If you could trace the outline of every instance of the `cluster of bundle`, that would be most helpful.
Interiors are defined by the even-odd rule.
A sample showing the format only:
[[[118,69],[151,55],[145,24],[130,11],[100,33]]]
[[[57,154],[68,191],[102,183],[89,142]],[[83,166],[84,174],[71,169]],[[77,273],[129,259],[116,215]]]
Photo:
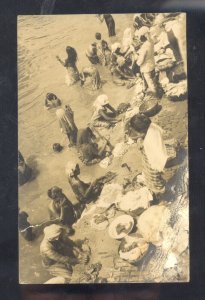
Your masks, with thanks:
[[[113,204],[114,203],[116,203],[118,197],[122,194],[122,190],[123,190],[122,186],[116,183],[111,183],[113,184],[108,184],[104,186],[99,199],[97,202],[97,206],[100,207],[107,207],[107,208]]]
[[[167,57],[168,56],[164,54],[160,56],[157,61],[156,66],[159,71],[163,71],[171,68],[175,65],[175,61],[172,60],[174,59]]]
[[[168,208],[164,206],[155,205],[150,207],[144,212],[140,215],[139,219],[137,224],[139,233],[145,238],[145,240],[157,246],[162,244],[163,240],[163,234],[162,234],[170,219],[170,212]]]
[[[174,101],[181,100],[185,99],[187,96],[187,84],[186,80],[184,80],[178,83],[170,83],[166,84],[163,88],[166,94],[170,99],[170,100]]]
[[[118,198],[118,206],[121,210],[129,212],[135,211],[135,215],[143,211],[142,210],[146,209],[149,207],[150,203],[153,199],[152,195],[148,189],[146,188],[148,187],[143,187],[139,189],[134,191],[131,191],[122,196]]]

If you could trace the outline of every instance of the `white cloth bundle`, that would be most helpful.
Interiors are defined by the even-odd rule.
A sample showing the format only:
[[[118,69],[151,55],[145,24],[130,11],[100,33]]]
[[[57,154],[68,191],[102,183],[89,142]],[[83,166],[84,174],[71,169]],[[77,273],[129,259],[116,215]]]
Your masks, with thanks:
[[[148,130],[143,144],[144,146],[145,153],[152,169],[159,171],[163,171],[164,168],[168,158],[168,156],[162,134],[163,134],[163,130],[157,125],[153,123],[152,122]]]

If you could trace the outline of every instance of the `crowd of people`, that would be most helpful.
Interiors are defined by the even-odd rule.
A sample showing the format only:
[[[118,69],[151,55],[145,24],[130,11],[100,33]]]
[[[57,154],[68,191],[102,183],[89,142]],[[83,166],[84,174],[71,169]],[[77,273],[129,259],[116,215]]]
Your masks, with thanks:
[[[97,32],[94,40],[85,52],[89,65],[80,72],[77,66],[78,57],[77,50],[70,46],[66,47],[67,58],[64,62],[59,56],[55,57],[67,71],[66,82],[68,86],[80,83],[82,89],[87,88],[94,91],[102,89],[102,81],[97,66],[100,65],[109,70],[114,84],[129,88],[136,86],[135,102],[124,105],[124,109],[115,108],[110,104],[109,95],[99,93],[93,104],[93,113],[85,128],[78,128],[72,108],[68,104],[64,106],[58,96],[52,93],[46,93],[45,105],[46,109],[55,109],[56,116],[61,132],[68,137],[68,146],[75,148],[77,153],[83,164],[89,168],[90,165],[99,163],[106,158],[112,156],[113,146],[107,138],[100,133],[102,127],[108,131],[119,122],[124,122],[124,135],[121,139],[125,141],[130,139],[137,145],[141,153],[142,169],[145,184],[152,194],[155,200],[160,201],[162,195],[166,190],[166,182],[163,176],[163,171],[169,158],[168,147],[177,152],[177,143],[169,146],[163,138],[162,130],[158,124],[153,123],[148,115],[136,110],[148,98],[154,101],[159,100],[167,91],[166,87],[170,84],[176,85],[186,78],[186,63],[183,59],[185,51],[181,45],[180,37],[175,34],[173,28],[168,28],[167,23],[171,20],[180,20],[181,14],[159,14],[143,13],[134,15],[132,27],[125,29],[122,40],[111,44],[103,39],[101,33]],[[74,205],[66,196],[61,188],[57,186],[51,187],[47,192],[49,200],[48,208],[50,219],[50,224],[44,228],[44,237],[40,247],[43,265],[53,277],[62,277],[67,284],[72,276],[72,266],[79,263],[86,263],[89,258],[89,249],[81,242],[70,239],[74,232],[73,226],[80,218],[88,203],[96,201],[100,194],[105,184],[113,179],[114,174],[110,172],[90,183],[83,182],[80,176],[80,165],[74,161],[70,161],[66,164],[65,171],[69,186],[75,195],[78,203]],[[22,235],[26,240],[31,241],[35,238],[26,212],[19,211],[19,229]],[[27,183],[32,176],[32,171],[25,161],[21,153],[19,151],[18,169],[20,186]],[[101,22],[106,21],[109,37],[116,36],[115,27],[115,22],[112,15],[106,14],[96,16]],[[62,149],[61,145],[54,144],[52,149],[59,153]],[[125,118],[126,111],[130,112],[129,117]]]

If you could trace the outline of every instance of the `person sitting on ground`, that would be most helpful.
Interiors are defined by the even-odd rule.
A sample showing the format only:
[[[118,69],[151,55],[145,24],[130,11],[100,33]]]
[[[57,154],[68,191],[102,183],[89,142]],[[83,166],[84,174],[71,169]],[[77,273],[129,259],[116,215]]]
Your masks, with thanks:
[[[89,256],[88,252],[83,250],[83,244],[78,241],[74,241],[68,238],[65,230],[61,225],[53,224],[44,228],[44,237],[40,245],[40,251],[42,259],[42,264],[51,275],[57,277],[59,276],[65,279],[68,284],[71,279],[73,271],[73,267],[77,264],[85,264],[89,261]]]
[[[53,186],[53,187],[49,189],[47,193],[49,198],[52,200],[49,204],[48,208],[49,212],[50,220],[54,220],[58,218],[61,224],[66,225],[72,228],[72,226],[80,217],[84,208],[84,205],[80,203],[73,205],[70,200],[66,197],[61,188],[57,187],[58,186]]]
[[[101,38],[101,33],[96,33],[95,35],[96,41],[97,55],[99,59],[100,64],[104,66],[105,66],[109,65],[110,61],[110,58],[111,52],[109,48],[108,43]]]
[[[24,239],[28,241],[32,241],[34,239],[35,235],[33,234],[31,225],[28,220],[29,215],[24,211],[20,211],[22,212],[19,212],[18,221],[18,227],[20,232]]]
[[[111,151],[110,146],[109,146],[107,141],[106,140],[102,141],[102,139],[99,141],[89,127],[85,127],[87,128],[81,129],[78,132],[77,145],[81,160],[87,165],[90,165],[98,162],[107,156],[110,155]],[[97,143],[101,142],[101,146]]]
[[[108,173],[104,176],[100,177],[96,179],[91,183],[86,183],[82,181],[79,177],[80,173],[80,168],[78,164],[74,162],[70,161],[69,161],[66,166],[66,170],[65,170],[70,186],[72,189],[77,199],[80,203],[85,203],[83,204],[89,203],[96,200],[100,194],[103,188],[104,184],[110,180],[110,177],[113,178],[113,174]]]
[[[45,101],[45,105],[46,109],[56,108],[57,107],[61,105],[61,101],[55,94],[51,93],[47,93]]]
[[[93,91],[101,88],[102,86],[100,75],[98,71],[95,67],[91,66],[87,67],[85,67],[83,68],[81,73],[80,74],[81,86],[82,86],[89,89],[93,90]]]
[[[91,120],[90,125],[94,127],[103,127],[108,128],[119,121],[121,119],[117,119],[117,113],[115,109],[109,104],[108,97],[107,95],[101,94],[103,95],[99,95],[93,104],[94,111]]]
[[[92,64],[97,64],[99,63],[99,59],[97,55],[97,49],[96,45],[98,45],[94,42],[95,43],[92,43],[86,51],[86,55],[89,60]]]

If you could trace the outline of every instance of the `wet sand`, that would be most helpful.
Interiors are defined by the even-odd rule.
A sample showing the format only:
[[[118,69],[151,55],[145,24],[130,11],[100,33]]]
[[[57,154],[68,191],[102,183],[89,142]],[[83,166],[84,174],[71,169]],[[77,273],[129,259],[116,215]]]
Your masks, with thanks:
[[[85,16],[70,16],[38,16],[27,19],[23,16],[19,23],[19,144],[19,148],[30,166],[35,170],[35,178],[19,188],[19,208],[28,212],[30,224],[38,224],[48,219],[47,209],[48,203],[47,190],[54,185],[60,186],[72,202],[76,202],[75,197],[69,187],[65,174],[65,165],[68,160],[74,160],[80,163],[82,180],[89,182],[110,170],[119,172],[117,182],[122,182],[123,178],[127,176],[129,172],[120,166],[125,162],[131,167],[133,174],[138,173],[141,169],[140,157],[135,145],[131,146],[129,150],[123,158],[115,160],[107,169],[103,169],[98,165],[87,167],[82,165],[77,156],[76,150],[67,148],[68,142],[66,137],[61,134],[55,115],[55,111],[45,111],[44,106],[44,100],[47,92],[53,92],[63,101],[63,105],[70,104],[75,114],[74,118],[79,129],[85,127],[89,121],[92,113],[92,104],[97,95],[104,93],[108,95],[111,103],[115,108],[120,102],[129,102],[133,96],[134,88],[129,89],[114,85],[111,81],[111,77],[108,69],[98,66],[101,77],[105,82],[100,90],[92,92],[83,89],[77,84],[71,87],[66,86],[65,81],[66,70],[56,61],[55,56],[65,57],[65,46],[70,45],[76,48],[79,58],[78,65],[79,69],[89,64],[84,52],[88,46],[94,39],[95,32],[100,31],[104,39],[110,43],[121,40],[123,32],[126,27],[131,27],[133,15],[115,15],[117,37],[109,39],[105,23],[100,24],[94,15]],[[43,236],[41,233],[33,243],[25,242],[20,236],[20,279],[22,283],[42,283],[52,277],[42,268],[39,247]],[[167,130],[173,137],[178,138],[184,143],[187,131],[187,101],[171,103],[166,99],[161,99],[162,111],[152,120],[157,120],[162,127],[167,126]],[[98,232],[99,248],[103,252],[108,244],[110,249],[109,257],[103,259],[106,275],[113,262],[113,257],[117,255],[118,242],[109,238],[107,232]],[[123,129],[120,123],[115,128],[110,130],[109,134],[112,138],[113,145],[122,140]],[[79,229],[75,237],[88,237],[95,246],[96,240],[96,232],[91,230],[87,232]],[[56,142],[60,142],[64,147],[62,153],[57,154],[53,152],[51,145]],[[100,254],[96,252],[92,259],[100,258]],[[89,35],[83,33],[89,31]],[[94,252],[98,249],[94,246]]]

